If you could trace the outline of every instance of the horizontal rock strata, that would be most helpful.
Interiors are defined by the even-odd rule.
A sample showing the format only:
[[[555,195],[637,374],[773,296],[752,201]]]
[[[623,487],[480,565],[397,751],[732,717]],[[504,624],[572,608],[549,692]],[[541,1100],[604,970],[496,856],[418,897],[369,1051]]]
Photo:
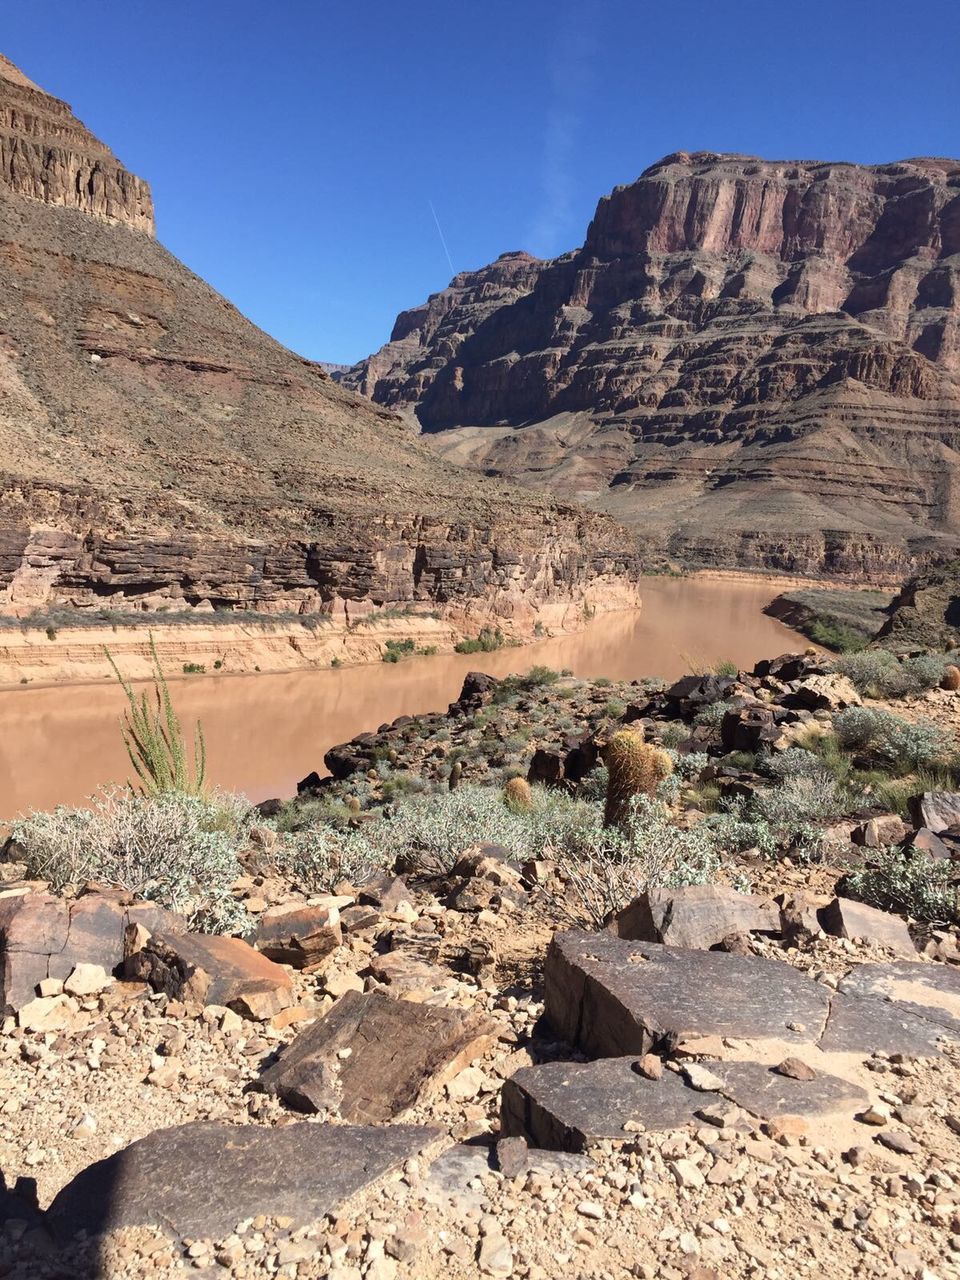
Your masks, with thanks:
[[[451,458],[589,502],[642,529],[645,543],[695,563],[894,580],[957,545],[960,523],[955,497],[960,409],[960,161],[924,158],[871,167],[850,164],[766,161],[744,156],[681,152],[666,158],[600,201],[582,248],[548,262],[515,252],[478,271],[459,274],[448,288],[399,316],[389,343],[342,378],[379,404],[414,414],[439,450]]]
[[[629,538],[610,521],[538,499],[440,461],[399,418],[338,387],[325,370],[274,343],[155,241],[149,191],[61,104],[5,62],[0,65],[0,467],[0,610],[22,614],[54,601],[86,609],[238,608],[267,612],[330,613],[419,603],[444,614],[500,617],[526,632],[541,607],[636,603],[636,562]]]

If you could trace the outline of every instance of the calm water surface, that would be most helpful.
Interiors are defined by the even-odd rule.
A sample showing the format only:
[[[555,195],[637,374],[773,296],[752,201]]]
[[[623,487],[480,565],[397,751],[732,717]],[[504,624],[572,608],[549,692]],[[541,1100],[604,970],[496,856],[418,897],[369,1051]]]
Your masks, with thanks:
[[[331,746],[401,715],[442,709],[457,696],[465,674],[475,668],[500,676],[539,664],[570,669],[578,676],[631,679],[643,676],[679,677],[697,664],[731,659],[742,667],[804,644],[797,634],[761,612],[778,588],[770,583],[652,578],[643,584],[643,610],[600,617],[580,634],[489,654],[434,656],[394,664],[270,675],[189,677],[172,682],[175,704],[185,726],[203,720],[211,778],[217,783],[245,792],[254,800],[294,794],[297,781],[313,769],[323,772],[323,753]],[[75,804],[101,784],[126,781],[130,771],[118,730],[124,695],[114,684],[14,688],[0,693],[0,819],[58,803]]]

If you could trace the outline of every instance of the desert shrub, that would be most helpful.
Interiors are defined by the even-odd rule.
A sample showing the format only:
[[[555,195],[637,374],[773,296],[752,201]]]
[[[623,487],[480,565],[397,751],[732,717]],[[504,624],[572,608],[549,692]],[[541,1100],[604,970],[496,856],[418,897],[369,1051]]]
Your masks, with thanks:
[[[675,749],[689,737],[689,732],[685,725],[681,722],[667,721],[658,726],[657,733],[664,748]]]
[[[608,718],[620,720],[626,711],[626,705],[620,698],[612,698],[607,700],[602,709],[602,714]]]
[[[927,722],[913,723],[880,709],[861,707],[849,707],[833,716],[834,734],[841,748],[866,753],[896,769],[903,771],[928,768],[943,760],[951,748],[951,739],[936,726]]]
[[[739,667],[733,660],[722,660],[713,665],[713,673],[719,677],[736,678],[739,674]]]
[[[848,876],[843,884],[846,893],[882,910],[899,912],[924,921],[947,923],[956,921],[958,912],[957,888],[952,882],[952,868],[950,863],[936,861],[923,851],[889,847],[875,852],[873,864]]]
[[[193,927],[215,932],[234,932],[248,922],[245,910],[232,896],[231,887],[243,872],[238,856],[249,829],[249,805],[245,798],[227,793],[198,796],[170,790],[148,797],[122,789],[102,791],[89,800],[89,807],[74,809],[61,806],[51,812],[35,812],[13,824],[12,834],[24,850],[29,876],[50,881],[56,890],[90,881],[120,888],[185,915]]]
[[[599,802],[603,800],[606,794],[608,785],[608,772],[605,765],[599,764],[583,778],[578,787],[577,792],[579,798],[589,801]]]
[[[182,665],[183,674],[205,674],[206,670],[205,664],[193,662],[187,662]]]
[[[673,761],[665,751],[645,742],[642,733],[626,728],[613,735],[605,750],[605,761],[608,772],[608,785],[603,822],[606,826],[619,825],[628,814],[633,797],[640,794],[653,795],[657,788],[673,771]]]
[[[857,653],[846,654],[834,663],[834,669],[850,678],[859,691],[866,696],[878,698],[899,698],[939,686],[947,669],[956,654],[922,654],[901,660],[887,649],[868,649]]]
[[[810,822],[820,819],[826,820],[838,817],[843,812],[844,803],[837,784],[830,774],[822,769],[817,773],[789,776],[780,785],[758,792],[754,799],[753,810],[786,840],[791,839]]]
[[[693,716],[693,723],[698,726],[706,727],[712,731],[719,731],[723,718],[730,706],[729,701],[719,700],[700,707]]]
[[[765,758],[762,763],[763,772],[782,782],[789,779],[800,778],[822,779],[827,772],[824,763],[816,754],[803,748],[791,747],[777,754]]]
[[[686,781],[695,780],[710,762],[710,758],[705,752],[690,752],[684,755],[671,750],[667,753],[671,758],[673,765],[673,770],[680,779]]]
[[[368,839],[365,831],[339,830],[332,825],[322,824],[296,831],[285,836],[271,855],[277,873],[307,894],[330,892],[337,883],[345,880],[354,885],[364,884],[379,869],[392,865],[394,857],[383,844]],[[387,823],[385,819],[371,824],[374,829]]]
[[[717,845],[703,823],[688,831],[677,827],[664,803],[645,795],[634,796],[629,813],[621,827],[601,827],[599,809],[583,804],[567,813],[564,831],[555,831],[545,843],[545,852],[552,857],[569,890],[559,905],[577,923],[585,922],[599,928],[611,913],[623,908],[648,886],[675,887],[709,882],[716,874],[720,865]]]

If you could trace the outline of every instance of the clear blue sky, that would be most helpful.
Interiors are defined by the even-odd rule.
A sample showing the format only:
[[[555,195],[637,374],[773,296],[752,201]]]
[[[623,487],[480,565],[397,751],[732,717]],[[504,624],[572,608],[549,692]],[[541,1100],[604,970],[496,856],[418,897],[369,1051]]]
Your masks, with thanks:
[[[396,313],[445,285],[451,274],[429,203],[435,208],[456,270],[475,268],[517,247],[548,257],[579,245],[599,196],[672,150],[738,150],[771,158],[841,159],[874,163],[923,154],[960,156],[960,3],[956,0],[802,0],[657,0],[171,0],[6,0],[1,47],[31,78],[72,104],[78,115],[154,188],[161,241],[274,336],[307,356],[349,363],[386,341]]]

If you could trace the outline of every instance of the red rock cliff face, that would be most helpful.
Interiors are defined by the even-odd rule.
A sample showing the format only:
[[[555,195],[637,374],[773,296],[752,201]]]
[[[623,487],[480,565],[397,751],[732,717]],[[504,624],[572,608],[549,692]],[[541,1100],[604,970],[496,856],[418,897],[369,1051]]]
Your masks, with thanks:
[[[323,369],[274,343],[155,241],[150,192],[60,103],[0,59],[0,611],[25,612],[54,600],[81,608],[217,607],[357,615],[380,606],[411,605],[462,620],[465,627],[500,618],[522,635],[539,611],[563,626],[595,607],[634,603],[637,563],[629,535],[608,519],[482,478],[447,463],[416,439],[398,417],[337,386]]]
[[[601,200],[582,249],[548,263],[512,254],[480,272],[462,274],[423,307],[403,314],[389,344],[343,379],[378,402],[415,414],[441,452],[589,502],[634,524],[648,540],[699,563],[895,577],[951,548],[960,531],[960,161],[923,159],[869,168],[852,165],[760,161],[749,157],[679,153]]]

